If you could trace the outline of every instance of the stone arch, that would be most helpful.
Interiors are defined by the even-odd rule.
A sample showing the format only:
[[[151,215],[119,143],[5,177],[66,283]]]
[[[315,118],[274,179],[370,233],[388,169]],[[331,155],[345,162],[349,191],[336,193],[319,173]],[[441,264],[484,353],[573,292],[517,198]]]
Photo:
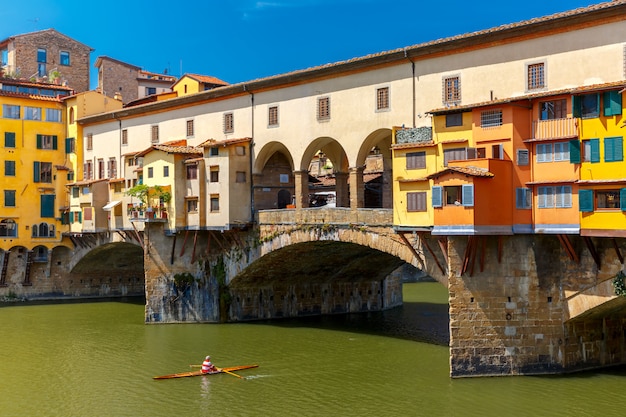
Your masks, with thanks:
[[[355,179],[360,183],[362,180],[363,197],[358,199],[362,202],[362,206],[368,208],[392,208],[393,204],[392,191],[392,157],[391,153],[392,137],[392,133],[391,129],[378,129],[368,135],[362,143],[357,155],[355,171],[353,175],[361,176]]]
[[[141,246],[132,243],[122,242],[114,242],[100,245],[87,252],[79,259],[75,259],[71,262],[69,270],[73,273],[95,273],[106,272],[114,270],[118,271],[137,272],[144,273],[143,262],[143,250]]]
[[[274,209],[282,209],[292,202],[295,193],[294,166],[293,159],[289,151],[284,144],[277,142],[270,142],[264,146],[256,156],[253,167],[254,201],[255,210]],[[288,193],[290,197],[288,202],[284,199]]]
[[[300,162],[300,170],[309,174],[304,178],[302,178],[303,183],[302,188],[309,194],[315,194],[315,191],[334,192],[336,197],[336,207],[349,207],[349,201],[348,174],[349,166],[347,155],[343,147],[336,139],[329,137],[319,137],[312,141],[307,147],[303,153]],[[332,174],[323,173],[318,170],[316,173],[310,172],[311,161],[316,157],[320,158],[324,157],[331,161],[332,169]],[[307,195],[307,202],[310,202],[311,197]],[[314,181],[312,184],[308,181]]]

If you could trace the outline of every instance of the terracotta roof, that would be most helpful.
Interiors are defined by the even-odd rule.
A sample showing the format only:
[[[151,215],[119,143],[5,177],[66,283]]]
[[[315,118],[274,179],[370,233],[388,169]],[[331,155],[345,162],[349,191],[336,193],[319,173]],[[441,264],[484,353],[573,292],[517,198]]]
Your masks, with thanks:
[[[426,178],[430,179],[434,179],[446,174],[451,173],[458,173],[470,176],[481,177],[487,177],[489,178],[494,177],[494,174],[483,168],[475,167],[471,166],[459,167],[450,166],[442,170],[427,176]]]
[[[429,178],[427,177],[420,177],[422,178],[418,178],[398,179],[398,182],[403,183],[420,182],[424,182],[429,180]]]
[[[439,143],[443,144],[451,144],[468,142],[468,139],[464,138],[459,138],[461,139],[456,139],[444,140]]]
[[[233,139],[221,140],[209,139],[197,146],[201,147],[222,146],[226,146],[241,143],[245,143],[251,141],[251,138],[247,137],[243,138]]]
[[[106,179],[97,179],[89,180],[77,181],[73,183],[69,183],[65,185],[67,186],[75,186],[90,185],[96,183],[108,181],[108,179],[104,178]]]
[[[161,145],[154,145],[139,153],[137,156],[143,156],[154,150],[165,152],[169,154],[183,154],[202,155],[203,152],[197,147],[190,146],[186,146],[168,145],[163,144]]]
[[[109,183],[117,183],[122,182],[122,183],[126,180],[123,178],[116,178],[112,179],[109,179]]]
[[[527,185],[532,185],[551,184],[562,184],[571,183],[575,183],[578,181],[575,179],[562,179],[558,180],[550,180],[538,181],[526,182]]]
[[[202,157],[198,158],[189,158],[185,160],[184,161],[185,164],[189,164],[196,163],[203,161],[205,159]]]
[[[404,149],[422,147],[427,147],[436,146],[436,143],[433,141],[430,141],[426,142],[417,142],[411,143],[393,144],[391,145],[391,149]]]
[[[583,185],[606,184],[615,184],[626,183],[626,178],[619,178],[617,179],[610,179],[588,180],[580,180],[576,181],[578,184]]]
[[[225,86],[228,85],[230,84],[215,77],[197,74],[184,74],[183,77],[186,76],[202,83],[210,84],[223,85]]]
[[[523,95],[501,99],[497,99],[489,101],[459,106],[454,106],[436,109],[429,111],[430,114],[442,114],[469,111],[476,108],[498,105],[503,104],[507,104],[519,101],[526,101],[535,99],[560,95],[565,95],[582,94],[592,92],[626,87],[626,80],[620,80],[620,81],[582,86],[549,91],[545,91]]]

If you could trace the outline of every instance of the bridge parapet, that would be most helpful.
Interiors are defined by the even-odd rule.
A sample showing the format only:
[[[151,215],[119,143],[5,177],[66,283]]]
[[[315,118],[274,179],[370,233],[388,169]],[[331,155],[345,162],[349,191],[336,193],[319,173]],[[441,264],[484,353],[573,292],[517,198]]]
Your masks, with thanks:
[[[259,218],[258,222],[260,226],[277,224],[332,224],[386,226],[391,227],[393,220],[393,213],[391,209],[359,209],[355,210],[348,208],[304,208],[302,209],[272,210],[263,210],[258,213]]]

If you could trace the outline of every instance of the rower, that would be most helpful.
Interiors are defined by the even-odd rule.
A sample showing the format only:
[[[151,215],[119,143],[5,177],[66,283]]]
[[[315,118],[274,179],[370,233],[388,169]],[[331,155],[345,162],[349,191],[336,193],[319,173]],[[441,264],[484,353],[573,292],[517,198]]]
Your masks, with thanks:
[[[210,356],[206,356],[205,360],[204,360],[201,368],[201,372],[204,374],[218,372],[217,368],[213,365],[211,361]]]

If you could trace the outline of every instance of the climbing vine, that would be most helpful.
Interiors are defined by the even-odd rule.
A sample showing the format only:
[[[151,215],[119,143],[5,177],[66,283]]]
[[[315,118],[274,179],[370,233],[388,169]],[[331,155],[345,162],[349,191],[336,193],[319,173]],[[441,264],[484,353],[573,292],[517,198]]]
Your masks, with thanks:
[[[617,295],[626,297],[626,290],[625,275],[621,270],[613,279],[613,284],[616,296]]]

